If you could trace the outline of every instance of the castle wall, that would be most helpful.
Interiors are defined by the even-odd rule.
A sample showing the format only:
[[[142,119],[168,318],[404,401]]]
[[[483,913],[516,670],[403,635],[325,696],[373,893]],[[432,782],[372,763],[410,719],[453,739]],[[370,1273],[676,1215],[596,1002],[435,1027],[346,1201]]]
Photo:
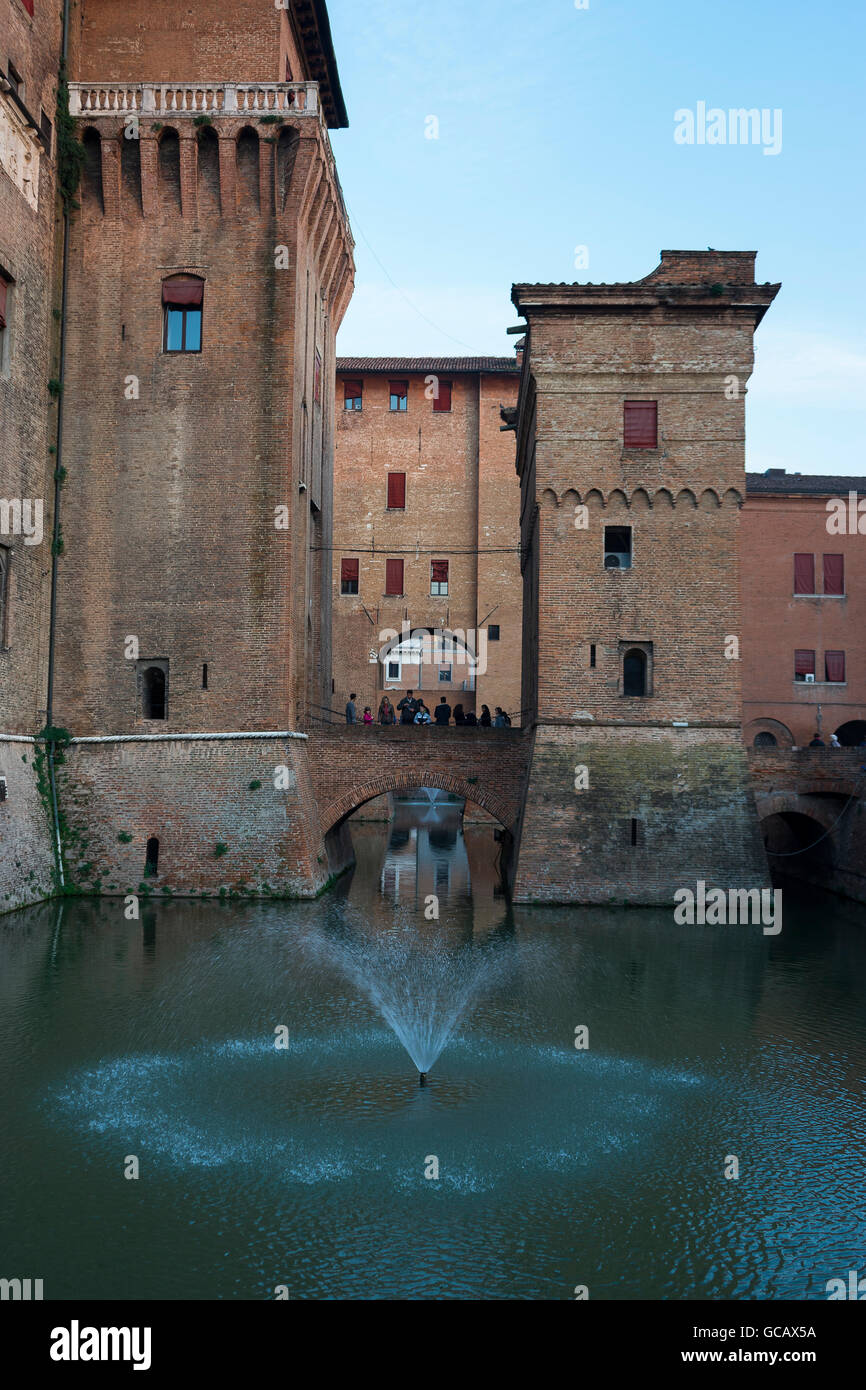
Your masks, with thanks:
[[[318,816],[308,768],[305,735],[270,734],[265,737],[211,738],[135,738],[71,743],[57,776],[65,816],[64,855],[70,887],[83,892],[200,895],[313,896],[326,885],[330,873],[325,848],[318,834]],[[148,840],[159,840],[156,874],[145,873]]]

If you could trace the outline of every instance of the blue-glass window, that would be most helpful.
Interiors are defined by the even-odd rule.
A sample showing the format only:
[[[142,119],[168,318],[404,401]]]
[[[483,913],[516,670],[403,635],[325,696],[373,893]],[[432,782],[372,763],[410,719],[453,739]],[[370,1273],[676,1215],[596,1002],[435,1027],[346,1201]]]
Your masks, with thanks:
[[[197,306],[193,307],[165,305],[165,352],[197,352],[201,350],[202,338],[202,308]]]

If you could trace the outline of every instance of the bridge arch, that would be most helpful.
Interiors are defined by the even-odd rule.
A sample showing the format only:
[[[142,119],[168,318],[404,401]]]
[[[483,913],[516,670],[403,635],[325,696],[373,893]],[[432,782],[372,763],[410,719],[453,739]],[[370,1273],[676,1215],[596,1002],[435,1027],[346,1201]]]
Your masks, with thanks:
[[[320,814],[322,835],[327,836],[339,829],[352,814],[366,803],[385,793],[396,791],[406,791],[421,787],[434,787],[458,796],[479,806],[490,814],[507,830],[513,834],[515,828],[516,808],[508,804],[493,788],[479,785],[476,780],[445,771],[435,771],[425,766],[407,770],[382,772],[345,790],[340,796],[321,809]]]

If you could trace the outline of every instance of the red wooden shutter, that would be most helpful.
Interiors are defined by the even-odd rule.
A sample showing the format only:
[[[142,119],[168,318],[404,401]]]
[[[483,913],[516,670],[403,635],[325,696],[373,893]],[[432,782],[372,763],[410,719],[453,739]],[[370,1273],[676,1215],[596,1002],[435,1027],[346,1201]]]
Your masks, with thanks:
[[[448,583],[448,576],[449,562],[446,560],[432,560],[432,582]]]
[[[815,590],[814,581],[815,577],[814,554],[796,553],[794,557],[794,594],[813,594]]]
[[[22,0],[24,7],[28,14],[32,17],[34,16],[34,0]]]
[[[452,382],[439,380],[438,385],[438,395],[434,396],[433,403],[433,408],[434,412],[451,412]]]
[[[641,401],[626,401],[624,405],[623,441],[626,448],[656,448],[658,439],[657,422],[657,402]]]
[[[824,595],[844,595],[844,558],[842,554],[823,554],[823,571]]]
[[[362,397],[362,384],[360,380],[347,381],[344,382],[344,401],[352,401]]]
[[[403,569],[404,563],[402,559],[386,559],[386,595],[403,595]]]
[[[359,558],[345,558],[341,560],[341,581],[357,581],[359,578]]]
[[[387,508],[392,509],[405,509],[406,475],[402,472],[392,472],[387,475]]]
[[[815,654],[814,650],[797,649],[795,652],[795,674],[802,676],[815,673]]]
[[[845,682],[845,651],[825,651],[826,678],[827,682]]]
[[[163,282],[162,289],[163,303],[178,306],[201,306],[203,298],[203,280],[168,280]]]
[[[0,328],[6,328],[6,312],[8,283],[0,274]]]

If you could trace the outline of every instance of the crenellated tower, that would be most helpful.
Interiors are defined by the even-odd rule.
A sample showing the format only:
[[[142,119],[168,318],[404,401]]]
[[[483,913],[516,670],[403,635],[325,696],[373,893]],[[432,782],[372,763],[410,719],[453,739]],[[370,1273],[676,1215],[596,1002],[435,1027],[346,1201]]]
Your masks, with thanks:
[[[513,417],[522,490],[522,559],[524,578],[524,706],[534,711],[535,737],[515,888],[518,900],[671,902],[675,889],[699,878],[727,887],[759,886],[767,875],[741,739],[738,565],[739,512],[745,496],[744,413],[746,386],[753,367],[753,333],[780,287],[754,283],[754,253],[664,251],[658,268],[639,282],[607,285],[515,285],[512,298],[528,327],[519,405]]]

